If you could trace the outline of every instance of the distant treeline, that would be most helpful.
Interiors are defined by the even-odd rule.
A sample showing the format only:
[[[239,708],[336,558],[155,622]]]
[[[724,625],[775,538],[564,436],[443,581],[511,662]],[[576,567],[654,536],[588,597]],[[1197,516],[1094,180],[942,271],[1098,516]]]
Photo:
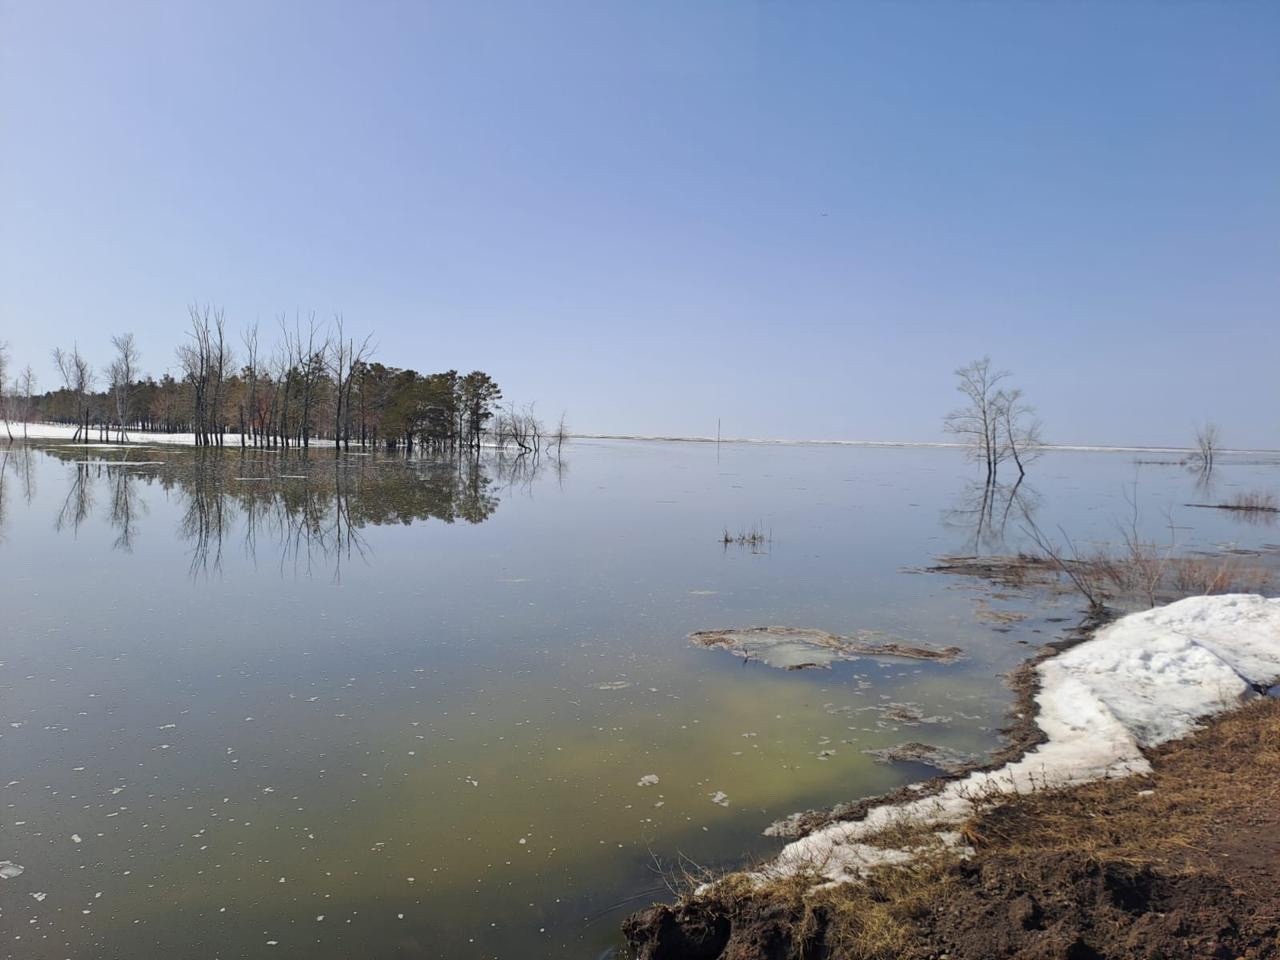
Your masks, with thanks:
[[[113,359],[99,374],[77,346],[52,351],[62,386],[38,394],[29,366],[10,382],[5,371],[6,356],[0,345],[0,386],[5,386],[3,418],[12,422],[52,421],[76,426],[76,439],[126,440],[131,431],[194,434],[196,445],[221,446],[229,441],[243,446],[270,448],[308,447],[317,440],[344,448],[381,446],[390,449],[478,447],[485,441],[533,454],[549,443],[558,446],[566,436],[564,421],[549,435],[529,406],[504,405],[500,385],[485,371],[423,373],[374,361],[371,339],[348,337],[340,316],[331,324],[318,324],[314,318],[278,323],[273,343],[262,344],[256,323],[231,344],[222,310],[190,308],[187,341],[175,349],[180,375],[143,376],[133,334],[112,337]]]

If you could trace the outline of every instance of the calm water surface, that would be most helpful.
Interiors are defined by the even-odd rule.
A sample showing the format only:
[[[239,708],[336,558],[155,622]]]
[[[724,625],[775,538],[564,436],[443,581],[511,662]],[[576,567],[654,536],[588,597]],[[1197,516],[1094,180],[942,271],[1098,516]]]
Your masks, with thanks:
[[[971,467],[951,450],[575,442],[560,463],[417,461],[51,445],[0,451],[0,860],[22,864],[23,874],[0,882],[0,956],[14,958],[261,957],[478,958],[601,957],[617,946],[617,923],[628,911],[665,896],[662,869],[725,866],[778,849],[760,831],[781,815],[891,789],[934,771],[873,762],[862,750],[916,739],[978,754],[994,747],[1010,698],[999,677],[1076,616],[1073,598],[1036,606],[1027,620],[1000,623],[990,609],[1027,610],[954,578],[910,572],[945,552],[1018,547],[1022,508],[982,510]],[[1047,531],[1062,525],[1079,541],[1114,540],[1136,490],[1140,525],[1162,543],[1173,533],[1182,548],[1255,547],[1280,540],[1278,529],[1182,505],[1205,497],[1184,470],[1118,453],[1052,453],[1034,467],[1018,498]],[[758,624],[886,631],[914,643],[962,646],[967,656],[955,664],[862,660],[827,671],[783,672],[687,644],[690,630]],[[1280,486],[1280,463],[1241,457],[1219,469],[1216,495]],[[761,549],[722,546],[721,533],[758,524],[773,536]]]

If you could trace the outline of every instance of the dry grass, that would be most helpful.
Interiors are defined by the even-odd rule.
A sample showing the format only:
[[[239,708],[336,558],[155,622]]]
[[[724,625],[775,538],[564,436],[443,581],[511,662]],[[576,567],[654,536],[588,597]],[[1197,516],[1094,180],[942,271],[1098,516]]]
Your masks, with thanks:
[[[937,856],[926,852],[905,866],[879,868],[860,881],[825,887],[817,875],[801,873],[777,877],[762,885],[741,874],[730,875],[717,884],[717,896],[749,913],[762,904],[771,916],[787,918],[782,923],[784,938],[789,945],[788,956],[798,959],[819,954],[849,960],[896,960],[912,942],[917,921],[947,896],[948,888],[957,881],[951,868],[957,855],[938,846]]]
[[[1002,586],[1043,587],[1052,582],[1053,574],[1061,574],[1061,581],[1077,590],[1094,608],[1113,603],[1123,606],[1142,604],[1153,606],[1192,596],[1232,593],[1265,593],[1273,586],[1272,570],[1238,556],[1189,555],[1175,556],[1171,548],[1127,537],[1119,547],[1100,548],[1087,552],[1072,549],[1070,554],[1049,545],[1044,556],[1024,555],[982,558],[944,557],[930,571],[976,576]]]
[[[1227,509],[1243,511],[1273,512],[1280,512],[1280,503],[1274,495],[1268,492],[1252,491],[1238,494],[1221,506]]]
[[[1151,775],[1100,781],[1072,788],[976,797],[977,812],[961,827],[964,838],[975,849],[974,858],[1049,864],[1064,855],[1094,862],[1157,866],[1163,873],[1186,874],[1215,870],[1216,844],[1225,838],[1230,843],[1240,823],[1255,823],[1273,811],[1280,787],[1280,700],[1261,699],[1220,718],[1192,736],[1153,751]],[[931,912],[954,899],[965,881],[956,849],[938,843],[932,827],[904,818],[866,843],[921,850],[906,866],[877,868],[862,880],[824,886],[819,870],[774,877],[763,883],[746,874],[732,874],[717,881],[715,895],[731,914],[775,917],[791,958],[819,955],[859,960],[894,960],[908,954],[928,931]]]
[[[1261,699],[1220,718],[1199,733],[1154,751],[1152,775],[1096,782],[1064,790],[1049,790],[1011,796],[977,814],[966,824],[965,834],[980,851],[1028,858],[1055,853],[1082,853],[1095,858],[1193,868],[1219,828],[1259,804],[1274,804],[1280,775],[1280,700]]]

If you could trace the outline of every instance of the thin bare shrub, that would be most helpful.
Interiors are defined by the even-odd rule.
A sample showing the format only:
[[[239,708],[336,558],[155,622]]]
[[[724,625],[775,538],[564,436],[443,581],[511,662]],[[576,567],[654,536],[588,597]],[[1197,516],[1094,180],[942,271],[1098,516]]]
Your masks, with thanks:
[[[755,523],[749,528],[743,528],[735,532],[726,527],[723,531],[721,539],[723,544],[726,548],[731,545],[750,547],[754,551],[772,542],[772,534],[771,529],[766,531],[759,523]]]
[[[1245,511],[1272,512],[1280,512],[1280,503],[1274,495],[1268,492],[1251,491],[1235,495],[1231,500],[1221,506],[1226,509]]]

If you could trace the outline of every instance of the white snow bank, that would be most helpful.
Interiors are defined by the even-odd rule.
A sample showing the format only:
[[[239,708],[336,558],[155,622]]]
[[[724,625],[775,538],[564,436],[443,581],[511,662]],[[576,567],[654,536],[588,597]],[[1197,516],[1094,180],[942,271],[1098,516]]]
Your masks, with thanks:
[[[1130,615],[1099,630],[1093,639],[1039,664],[1038,723],[1048,740],[1013,762],[993,771],[974,773],[946,785],[940,793],[911,802],[874,807],[859,821],[833,824],[785,846],[775,862],[756,875],[760,879],[812,870],[835,883],[861,875],[873,866],[901,862],[910,851],[887,850],[862,843],[864,838],[903,820],[954,825],[974,811],[974,799],[994,793],[1022,792],[1150,771],[1142,750],[1187,735],[1201,719],[1230,709],[1280,679],[1280,599],[1246,595],[1188,598],[1164,607]]]
[[[195,446],[195,435],[191,433],[159,433],[131,430],[126,432],[127,443],[187,446]],[[42,439],[70,440],[75,436],[76,426],[51,423],[27,423],[25,427],[27,439]],[[120,446],[118,442],[104,443],[99,441],[99,427],[95,425],[90,428],[87,441],[80,445],[92,449],[114,449]],[[240,446],[240,434],[227,432],[224,436],[224,446]],[[11,421],[11,427],[14,439],[22,439],[24,425],[17,421]],[[314,447],[332,446],[332,442],[313,438],[310,444]],[[113,427],[108,434],[113,438],[117,437],[117,431]]]

